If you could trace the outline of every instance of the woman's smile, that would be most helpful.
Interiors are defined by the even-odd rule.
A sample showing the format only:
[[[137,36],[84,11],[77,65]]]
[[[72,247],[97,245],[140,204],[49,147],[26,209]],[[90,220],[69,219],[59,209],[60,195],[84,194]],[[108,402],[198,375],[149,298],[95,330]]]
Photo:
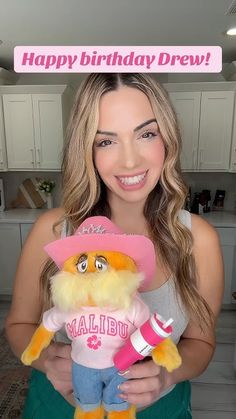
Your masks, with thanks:
[[[146,180],[146,176],[148,172],[149,171],[145,171],[140,174],[138,174],[131,176],[116,176],[119,186],[126,190],[135,190],[140,188],[145,184]]]

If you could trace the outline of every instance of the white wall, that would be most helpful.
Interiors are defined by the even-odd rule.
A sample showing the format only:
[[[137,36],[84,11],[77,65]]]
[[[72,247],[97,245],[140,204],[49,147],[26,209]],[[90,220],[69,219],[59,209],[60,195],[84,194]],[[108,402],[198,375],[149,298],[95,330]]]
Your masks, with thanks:
[[[80,83],[87,75],[86,73],[82,73],[74,74],[76,73],[48,74],[49,73],[41,74],[34,73],[30,74],[25,73],[20,75],[17,81],[17,85],[32,84],[69,84],[73,86],[77,87]],[[151,73],[152,76],[161,83],[168,83],[201,82],[208,82],[227,81],[222,73],[204,73],[200,74],[196,73]]]
[[[19,85],[46,85],[53,84],[51,85],[58,84],[68,84],[73,88],[77,89],[77,88],[81,82],[86,76],[86,74],[70,74],[66,73],[62,74],[38,74],[36,73],[30,74],[24,73],[26,74],[20,74],[20,76],[16,84]]]

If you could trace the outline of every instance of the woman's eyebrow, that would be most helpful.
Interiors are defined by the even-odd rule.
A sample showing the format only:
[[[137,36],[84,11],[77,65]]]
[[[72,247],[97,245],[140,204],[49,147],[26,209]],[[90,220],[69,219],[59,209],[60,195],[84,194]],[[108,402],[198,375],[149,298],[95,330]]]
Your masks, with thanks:
[[[153,119],[150,119],[137,126],[133,131],[135,132],[139,130],[147,125],[148,125],[153,122],[157,123],[156,119],[155,118],[151,118]],[[108,131],[105,131],[97,130],[97,133],[95,134],[99,134],[113,136],[117,136],[117,133]]]
[[[112,132],[108,131],[105,131],[97,130],[96,134],[99,134],[111,136],[117,136],[117,133]]]
[[[151,118],[153,119],[148,120],[137,126],[134,130],[134,132],[138,131],[139,130],[147,125],[148,125],[153,122],[157,123],[157,122],[155,118]]]

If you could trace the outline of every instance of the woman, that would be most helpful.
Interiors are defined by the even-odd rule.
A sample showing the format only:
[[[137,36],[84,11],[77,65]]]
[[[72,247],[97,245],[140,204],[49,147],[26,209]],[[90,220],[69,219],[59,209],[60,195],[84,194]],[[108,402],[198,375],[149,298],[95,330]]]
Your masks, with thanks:
[[[171,374],[156,365],[150,360],[134,365],[124,372],[129,380],[120,388],[120,397],[140,407],[138,418],[158,417],[163,418],[191,418],[189,379],[198,376],[204,371],[211,359],[215,348],[215,324],[222,300],[223,278],[222,259],[218,237],[214,229],[203,219],[182,210],[186,196],[186,188],[181,177],[179,158],[180,150],[180,137],[175,115],[164,90],[147,75],[133,74],[92,74],[82,83],[75,102],[68,128],[63,165],[63,198],[62,207],[45,213],[36,222],[26,242],[17,269],[12,306],[6,322],[7,335],[13,351],[19,358],[27,345],[40,319],[42,312],[50,306],[49,291],[49,278],[55,271],[55,266],[48,261],[43,246],[63,235],[72,233],[88,215],[106,215],[120,228],[127,233],[143,234],[151,238],[155,245],[157,258],[156,276],[143,297],[152,311],[156,310],[165,317],[174,317],[176,326],[173,338],[178,345],[182,360],[182,366]],[[69,418],[73,417],[71,373],[70,344],[53,343],[33,365],[38,371],[33,373],[24,418]]]

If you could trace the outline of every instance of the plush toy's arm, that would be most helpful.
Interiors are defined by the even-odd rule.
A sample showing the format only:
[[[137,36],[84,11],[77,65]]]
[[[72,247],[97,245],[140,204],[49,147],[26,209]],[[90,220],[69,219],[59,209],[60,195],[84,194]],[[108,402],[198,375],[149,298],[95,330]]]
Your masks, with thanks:
[[[42,323],[36,330],[32,337],[30,342],[29,344],[23,353],[21,357],[21,361],[26,365],[31,365],[31,363],[39,357],[41,353],[41,351],[49,345],[55,333],[55,332],[48,331],[45,327],[44,327]]]
[[[172,372],[173,370],[178,368],[181,365],[182,361],[177,348],[176,346],[170,338],[166,338],[152,350],[152,358],[155,363],[166,368],[168,372]]]

